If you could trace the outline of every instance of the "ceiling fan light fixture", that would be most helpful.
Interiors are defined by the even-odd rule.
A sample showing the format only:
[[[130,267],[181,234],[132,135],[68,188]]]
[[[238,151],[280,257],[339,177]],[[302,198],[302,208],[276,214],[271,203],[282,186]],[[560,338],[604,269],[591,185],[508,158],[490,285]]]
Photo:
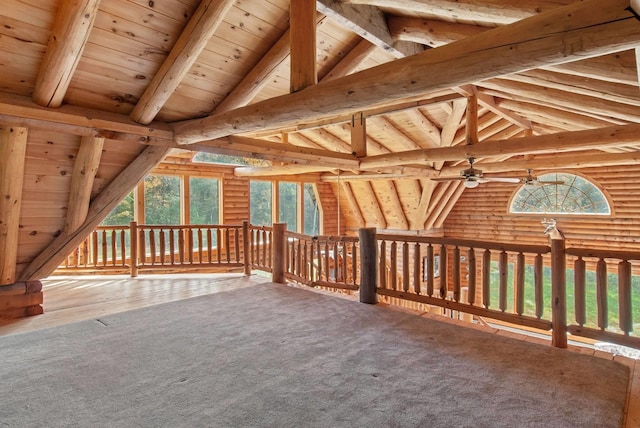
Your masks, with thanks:
[[[464,182],[464,187],[467,188],[475,188],[479,186],[479,181],[468,178]]]

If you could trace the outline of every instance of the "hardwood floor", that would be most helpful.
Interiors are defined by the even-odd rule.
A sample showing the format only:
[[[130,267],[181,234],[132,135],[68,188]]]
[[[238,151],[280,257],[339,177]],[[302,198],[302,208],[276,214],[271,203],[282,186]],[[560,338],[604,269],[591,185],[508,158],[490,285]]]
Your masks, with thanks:
[[[127,275],[101,276],[78,276],[70,277],[56,276],[43,280],[45,314],[32,317],[13,320],[0,320],[0,336],[26,332],[95,318],[106,315],[183,299],[250,286],[269,281],[269,279],[258,275],[246,276],[236,273],[228,274],[191,274],[169,275],[149,275],[132,278]]]

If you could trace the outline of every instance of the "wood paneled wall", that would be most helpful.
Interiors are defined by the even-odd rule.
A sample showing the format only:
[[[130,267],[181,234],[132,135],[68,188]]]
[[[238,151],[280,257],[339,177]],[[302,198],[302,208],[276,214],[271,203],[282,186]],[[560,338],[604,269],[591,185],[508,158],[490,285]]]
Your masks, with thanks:
[[[635,250],[639,249],[640,233],[640,166],[616,166],[618,167],[594,168],[581,170],[581,175],[595,183],[609,195],[613,213],[611,217],[589,216],[546,216],[556,218],[559,230],[564,234],[568,246],[628,250]],[[543,234],[545,227],[540,223],[544,215],[518,215],[508,214],[510,198],[517,190],[517,186],[490,183],[482,185],[475,189],[466,189],[444,224],[446,237],[539,244],[547,243],[547,237]]]

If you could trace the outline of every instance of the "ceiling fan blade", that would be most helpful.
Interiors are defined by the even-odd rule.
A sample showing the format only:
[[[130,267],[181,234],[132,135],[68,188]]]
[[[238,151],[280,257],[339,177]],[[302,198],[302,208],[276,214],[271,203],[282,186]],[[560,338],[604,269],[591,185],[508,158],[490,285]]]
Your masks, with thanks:
[[[537,181],[538,184],[543,185],[561,185],[566,183],[563,181]]]
[[[483,182],[497,182],[508,183],[517,184],[521,182],[522,181],[518,178],[504,177],[484,177],[481,179],[485,181]]]
[[[433,178],[429,178],[430,180],[440,182],[450,181],[454,181],[465,180],[465,177],[447,177],[449,178],[441,177],[435,177]]]

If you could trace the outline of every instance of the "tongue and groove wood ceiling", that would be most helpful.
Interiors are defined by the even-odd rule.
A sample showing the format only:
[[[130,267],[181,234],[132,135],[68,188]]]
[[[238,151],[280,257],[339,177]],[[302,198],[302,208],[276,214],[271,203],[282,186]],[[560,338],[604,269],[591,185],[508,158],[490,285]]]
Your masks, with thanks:
[[[637,3],[618,0],[529,0],[345,0],[291,1],[287,0],[3,0],[0,12],[0,117],[1,123],[130,143],[134,147],[173,147],[173,153],[204,151],[251,156],[274,161],[272,168],[239,168],[236,173],[245,176],[279,176],[315,172],[339,190],[351,225],[410,230],[439,228],[464,188],[461,181],[435,182],[428,178],[458,176],[468,157],[478,157],[477,166],[488,174],[510,172],[525,176],[525,169],[568,168],[636,163],[640,139],[640,96],[637,65],[640,28]]]

